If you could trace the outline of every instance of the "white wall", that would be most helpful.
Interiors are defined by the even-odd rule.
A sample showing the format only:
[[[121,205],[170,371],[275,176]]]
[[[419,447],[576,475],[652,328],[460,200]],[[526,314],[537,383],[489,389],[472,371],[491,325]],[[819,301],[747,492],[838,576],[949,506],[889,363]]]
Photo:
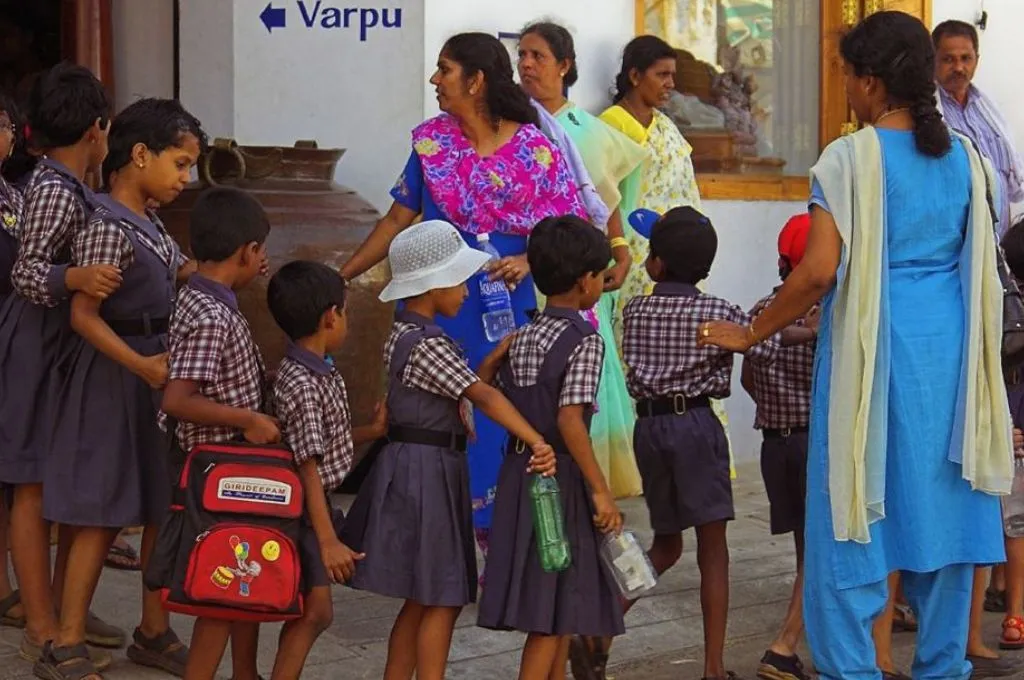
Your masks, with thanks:
[[[115,59],[114,85],[115,93],[115,107],[118,111],[141,97],[173,97],[174,56],[173,51],[173,4],[164,0],[115,0],[112,5],[113,43],[115,54],[129,57]]]
[[[198,117],[211,137],[231,137],[234,133],[235,98],[234,93],[234,8],[231,2],[224,0],[181,0],[179,29],[180,67],[180,95],[183,105]],[[119,55],[119,59],[145,58],[145,53],[137,55]],[[148,24],[142,22],[135,30],[148,31]]]
[[[570,94],[573,100],[590,111],[608,105],[609,91],[618,68],[623,47],[634,35],[634,0],[562,0],[559,4],[546,0],[514,0],[509,2],[488,0],[423,0],[427,3],[424,18],[424,116],[431,116],[437,113],[434,91],[427,81],[435,68],[438,54],[446,39],[459,32],[472,31],[515,33],[532,21],[550,19],[563,25],[571,31],[575,39],[580,78]]]
[[[337,181],[356,190],[382,211],[391,203],[388,195],[411,149],[409,141],[411,128],[422,121],[423,2],[377,2],[376,7],[401,8],[401,28],[369,29],[366,40],[361,42],[358,26],[346,29],[306,28],[295,1],[274,3],[288,10],[286,28],[275,28],[270,35],[258,18],[267,0],[234,0],[234,136],[240,143],[292,145],[298,139],[316,139],[321,148],[347,148],[338,168]],[[326,2],[321,7],[345,5]]]

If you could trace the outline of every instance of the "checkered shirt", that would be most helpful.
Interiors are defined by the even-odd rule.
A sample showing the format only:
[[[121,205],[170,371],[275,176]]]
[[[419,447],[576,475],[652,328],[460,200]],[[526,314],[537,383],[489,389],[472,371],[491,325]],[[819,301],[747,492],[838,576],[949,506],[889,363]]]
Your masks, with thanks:
[[[753,381],[753,396],[756,404],[755,429],[778,429],[807,427],[809,423],[812,377],[816,343],[810,342],[791,346],[780,346],[772,363],[751,363],[751,374]],[[749,316],[754,319],[775,299],[775,292],[758,302],[750,311]],[[803,319],[796,323],[803,326]]]
[[[217,403],[238,408],[260,411],[263,404],[265,371],[263,362],[246,319],[238,310],[233,296],[216,296],[196,285],[195,276],[180,290],[169,328],[169,380],[188,380],[198,384],[200,394]],[[179,421],[176,434],[180,446],[186,451],[201,443],[228,441],[242,433],[233,428],[220,426],[209,426]],[[165,427],[167,415],[161,411],[160,420]]]
[[[565,319],[538,314],[535,319],[517,331],[507,357],[516,384],[525,387],[533,386],[538,380],[545,358],[563,332],[568,328],[571,322]],[[584,338],[569,356],[559,398],[559,407],[575,405],[595,405],[603,366],[605,346],[602,338],[596,333]]]
[[[88,215],[81,199],[58,177],[58,171],[41,163],[35,170],[25,190],[24,218],[20,232],[18,257],[12,269],[11,282],[15,291],[33,303],[54,308],[67,296],[64,280],[64,266],[69,260],[71,240],[86,226]]]
[[[0,176],[0,227],[16,238],[20,235],[24,214],[24,195]]]
[[[739,307],[720,298],[700,292],[696,287],[679,284],[658,284],[651,295],[634,297],[623,311],[623,356],[627,369],[627,387],[633,399],[648,399],[682,394],[690,398],[702,396],[723,399],[731,395],[731,380],[734,358],[732,353],[712,346],[697,347],[699,326],[708,321],[723,320],[749,326],[751,318]],[[754,362],[771,362],[778,349],[778,340],[774,337],[748,350],[747,357]]]
[[[411,351],[407,362],[399,378],[405,386],[421,390],[447,398],[458,400],[470,386],[479,381],[479,377],[469,367],[466,357],[454,341],[445,335],[422,339]],[[397,339],[418,327],[414,324],[403,322],[395,322],[390,335],[385,345],[384,354],[386,367],[390,372],[390,363]]]
[[[176,271],[188,261],[155,213],[147,211],[148,218],[156,227],[160,238],[155,239],[128,220],[120,218],[102,205],[90,217],[87,227],[76,234],[71,245],[73,264],[82,267],[101,264],[116,265],[123,271],[128,271],[134,260],[134,247],[124,230],[132,230],[136,237],[169,267],[173,267]]]
[[[288,354],[281,362],[274,385],[274,401],[284,443],[292,450],[297,466],[315,458],[323,489],[328,492],[340,486],[352,468],[354,457],[350,411],[345,383],[336,369],[325,361],[300,348],[289,348]],[[305,352],[309,357],[301,356],[300,352]]]

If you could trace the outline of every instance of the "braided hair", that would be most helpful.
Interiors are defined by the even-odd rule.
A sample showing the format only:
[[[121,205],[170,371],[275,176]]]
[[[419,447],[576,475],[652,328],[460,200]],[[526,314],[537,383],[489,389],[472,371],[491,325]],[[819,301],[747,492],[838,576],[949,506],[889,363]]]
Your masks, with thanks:
[[[635,69],[638,73],[644,73],[657,62],[663,59],[676,59],[676,52],[670,45],[663,40],[653,35],[643,35],[635,38],[628,43],[624,49],[620,72],[616,75],[613,103],[618,103],[634,88],[630,76],[631,72]]]
[[[869,16],[844,36],[840,44],[841,56],[859,77],[874,76],[884,83],[891,105],[907,106],[912,119],[915,142],[919,151],[929,156],[941,157],[951,149],[950,133],[936,105],[934,75],[935,53],[929,32],[919,20],[905,13],[893,11],[882,11]]]
[[[482,72],[486,86],[486,104],[490,118],[494,124],[503,119],[524,124],[540,125],[538,114],[531,104],[529,97],[513,80],[513,70],[507,49],[497,38],[489,34],[477,32],[456,34],[446,42],[441,52],[461,66],[465,79]]]

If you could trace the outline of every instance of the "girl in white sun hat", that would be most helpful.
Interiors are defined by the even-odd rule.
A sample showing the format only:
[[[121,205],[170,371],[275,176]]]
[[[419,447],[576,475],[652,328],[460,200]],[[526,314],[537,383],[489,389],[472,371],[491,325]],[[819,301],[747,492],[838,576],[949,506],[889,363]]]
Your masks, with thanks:
[[[472,372],[462,351],[435,323],[436,316],[455,317],[467,296],[466,281],[480,270],[489,257],[469,247],[451,224],[434,219],[413,226],[397,235],[388,249],[392,280],[379,297],[384,301],[404,301],[384,350],[389,379],[387,406],[389,418],[388,440],[353,505],[343,531],[343,541],[366,558],[358,564],[351,586],[406,601],[391,631],[385,678],[443,679],[455,622],[462,607],[475,601],[478,588],[466,444],[472,433],[470,403],[531,446],[530,470],[554,474],[555,453],[502,394],[490,385],[510,342],[503,342],[483,363],[477,373]]]

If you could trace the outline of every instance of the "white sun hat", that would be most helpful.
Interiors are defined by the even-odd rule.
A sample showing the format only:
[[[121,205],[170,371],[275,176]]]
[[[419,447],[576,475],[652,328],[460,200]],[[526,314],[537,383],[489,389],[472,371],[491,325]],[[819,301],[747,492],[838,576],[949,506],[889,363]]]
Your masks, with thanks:
[[[480,270],[490,259],[486,253],[470,248],[452,225],[442,220],[429,220],[411,226],[397,235],[390,245],[388,258],[393,278],[378,297],[381,301],[388,302],[417,296],[434,289],[456,286],[466,281]]]

